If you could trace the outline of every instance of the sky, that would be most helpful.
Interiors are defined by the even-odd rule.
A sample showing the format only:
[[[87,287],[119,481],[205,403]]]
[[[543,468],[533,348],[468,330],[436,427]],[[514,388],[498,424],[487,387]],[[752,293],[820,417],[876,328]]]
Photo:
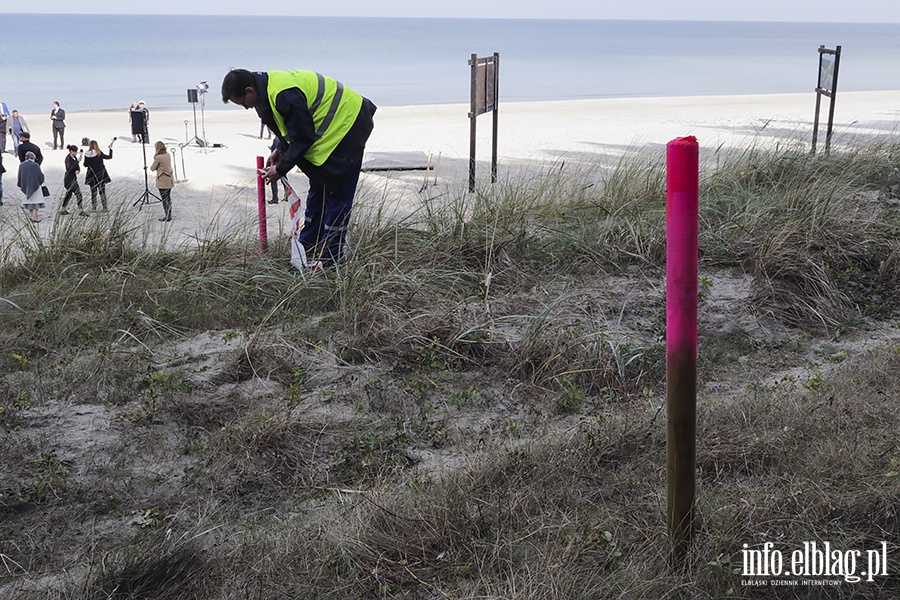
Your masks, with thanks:
[[[267,0],[259,4],[246,0],[153,0],[149,2],[124,2],[120,0],[100,0],[60,3],[55,0],[33,0],[19,3],[6,2],[2,12],[22,13],[171,14],[326,16],[438,17],[612,19],[845,22],[882,23],[900,23],[900,0],[757,0],[745,1],[723,0],[627,0],[447,0],[436,2],[424,0],[336,0],[330,2],[299,2],[295,0]]]

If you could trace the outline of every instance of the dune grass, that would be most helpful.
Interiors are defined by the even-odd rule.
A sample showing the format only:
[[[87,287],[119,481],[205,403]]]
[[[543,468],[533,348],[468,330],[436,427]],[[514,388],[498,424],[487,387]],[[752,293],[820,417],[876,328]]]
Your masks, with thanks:
[[[389,219],[387,210],[360,211],[352,228],[351,251],[337,270],[321,278],[302,275],[288,265],[286,239],[276,239],[266,254],[241,232],[213,226],[188,243],[163,251],[122,210],[89,220],[61,222],[46,238],[22,232],[7,244],[0,265],[0,444],[0,596],[28,599],[517,598],[887,598],[899,594],[900,484],[898,299],[900,209],[891,189],[899,183],[900,145],[861,143],[813,157],[801,150],[750,148],[713,156],[701,170],[701,314],[697,534],[687,565],[670,569],[665,528],[664,291],[665,243],[665,175],[661,157],[631,157],[610,169],[549,166],[467,193],[451,185],[423,197],[417,209]],[[802,588],[757,588],[741,583],[741,548],[771,541],[791,550],[812,539],[859,550],[889,543],[889,575],[870,582]]]

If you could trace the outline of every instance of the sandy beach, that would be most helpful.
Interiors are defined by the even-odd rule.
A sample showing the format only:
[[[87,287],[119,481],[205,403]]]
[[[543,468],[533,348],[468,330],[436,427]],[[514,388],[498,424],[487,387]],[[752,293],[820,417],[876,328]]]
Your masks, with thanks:
[[[789,142],[808,145],[811,139],[816,94],[582,100],[500,104],[498,158],[500,175],[564,161],[568,164],[614,164],[624,153],[662,152],[668,140],[685,135],[696,135],[703,151],[760,144]],[[213,146],[206,148],[184,142],[194,137],[194,114],[190,111],[151,111],[150,141],[162,140],[175,150],[177,185],[173,193],[173,223],[157,223],[162,208],[157,202],[134,210],[136,219],[168,238],[202,235],[212,227],[253,227],[257,216],[256,156],[268,156],[268,141],[258,139],[259,123],[254,112],[229,105],[223,109],[212,93],[207,100],[217,108],[197,113],[197,133]],[[432,155],[431,194],[465,186],[469,148],[468,105],[381,107],[366,151],[381,158],[415,156],[423,163]],[[144,191],[144,157],[141,145],[133,143],[125,110],[113,112],[71,112],[67,117],[66,142],[80,145],[83,138],[96,139],[104,149],[115,135],[114,158],[106,164],[113,182],[108,186],[112,204],[129,207]],[[900,91],[850,92],[839,95],[835,113],[835,143],[861,136],[893,136],[900,124]],[[33,139],[44,151],[44,172],[52,194],[41,215],[40,233],[48,233],[55,219],[79,217],[57,215],[63,192],[64,150],[52,150],[52,136],[47,114],[25,114]],[[356,206],[387,197],[400,206],[417,204],[425,175],[425,170],[364,172]],[[4,205],[0,212],[4,241],[26,226],[16,182],[16,158],[5,154]],[[486,182],[490,176],[491,115],[478,117],[477,180]],[[286,230],[287,203],[267,207],[270,233]],[[820,142],[824,140],[828,103],[826,98],[821,111]],[[306,188],[303,175],[296,171],[289,177],[303,194]],[[149,174],[149,190],[156,194],[154,173]],[[152,143],[145,148],[147,164],[152,161]],[[88,186],[82,185],[86,207],[90,206]]]

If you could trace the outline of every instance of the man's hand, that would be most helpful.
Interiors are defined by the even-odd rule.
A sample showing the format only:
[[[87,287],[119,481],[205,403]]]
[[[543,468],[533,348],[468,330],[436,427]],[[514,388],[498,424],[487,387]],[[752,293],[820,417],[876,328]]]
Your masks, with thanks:
[[[266,182],[266,183],[270,183],[281,178],[281,175],[277,173],[276,166],[280,160],[282,155],[281,150],[276,148],[269,156],[266,161],[265,174],[262,175]]]
[[[266,163],[266,167],[272,166],[277,164],[280,160],[282,156],[282,153],[280,149],[276,148],[277,149],[273,150],[267,159]]]
[[[276,165],[273,164],[268,166],[262,170],[261,175],[267,184],[273,182],[271,181],[276,181],[282,177],[277,171]]]

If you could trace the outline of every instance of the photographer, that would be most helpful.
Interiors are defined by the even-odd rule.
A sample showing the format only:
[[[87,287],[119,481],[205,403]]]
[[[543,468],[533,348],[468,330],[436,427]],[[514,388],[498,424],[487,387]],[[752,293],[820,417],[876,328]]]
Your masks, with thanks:
[[[70,145],[66,147],[69,152],[65,159],[65,165],[66,171],[64,177],[64,185],[66,192],[59,215],[68,215],[69,213],[66,208],[70,198],[74,195],[76,198],[80,216],[89,216],[82,208],[83,198],[78,182],[77,177],[80,170],[80,163],[81,153],[76,145]]]

